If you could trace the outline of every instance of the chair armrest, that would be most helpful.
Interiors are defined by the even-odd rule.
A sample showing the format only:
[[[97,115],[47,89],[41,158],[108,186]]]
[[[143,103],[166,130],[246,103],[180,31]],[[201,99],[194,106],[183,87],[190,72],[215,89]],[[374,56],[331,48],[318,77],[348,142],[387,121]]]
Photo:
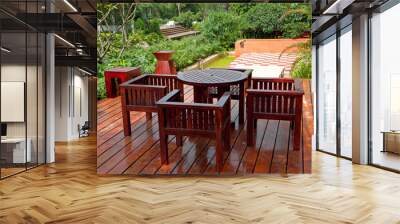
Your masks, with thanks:
[[[231,95],[230,97],[230,92],[225,92],[220,98],[216,104],[217,105],[220,107],[224,107],[229,101],[230,103]]]
[[[302,79],[295,79],[294,82],[295,87],[294,85],[295,89],[296,90],[303,91],[303,83]]]
[[[291,78],[257,78],[256,81],[265,82],[285,82],[294,83],[295,80]]]
[[[149,77],[162,78],[172,78],[174,79],[178,76],[175,75],[167,74],[145,74]]]
[[[304,92],[301,90],[288,90],[290,91],[282,90],[266,90],[252,89],[248,89],[246,90],[247,94],[252,95],[273,95],[290,96],[300,96],[304,95]]]
[[[221,107],[217,105],[213,104],[201,103],[189,103],[172,101],[162,102],[158,101],[156,104],[160,107],[177,108],[197,109],[204,109],[204,110],[208,109],[213,110],[217,109],[221,109]]]
[[[145,83],[145,79],[146,79],[148,75],[142,75],[137,77],[136,77],[121,84],[120,83],[120,87],[128,87],[129,85],[136,84],[143,84]]]
[[[156,105],[170,104],[170,102],[175,102],[173,101],[179,100],[180,96],[181,96],[180,92],[182,91],[178,89],[176,89],[170,92],[159,100],[159,101],[156,102]]]
[[[147,90],[154,89],[167,89],[167,87],[165,86],[157,86],[142,84],[128,84],[130,85],[119,86],[125,89],[130,89],[134,88],[141,89],[149,89]]]
[[[253,69],[242,69],[244,70],[240,69],[239,69],[237,70],[242,70],[243,72],[251,78],[252,76]]]
[[[220,98],[217,103],[216,105],[218,105],[220,109],[217,112],[217,116],[220,120],[222,122],[220,123],[221,127],[226,127],[226,125],[230,125],[231,117],[231,99],[230,92],[225,92]]]

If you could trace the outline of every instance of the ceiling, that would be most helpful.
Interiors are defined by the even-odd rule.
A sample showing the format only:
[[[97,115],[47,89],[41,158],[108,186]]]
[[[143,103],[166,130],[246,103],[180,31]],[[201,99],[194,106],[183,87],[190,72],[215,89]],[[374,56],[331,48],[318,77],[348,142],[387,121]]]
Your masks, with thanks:
[[[323,34],[326,30],[331,29],[334,25],[338,27],[342,25],[340,21],[347,20],[351,23],[352,18],[360,15],[376,8],[388,1],[389,0],[311,0],[312,6],[313,20],[312,29],[313,41],[316,40],[318,41],[318,35]],[[336,32],[333,28],[331,32]],[[345,24],[349,22],[344,21]]]
[[[22,32],[38,32],[40,33],[49,32],[57,34],[55,42],[56,66],[61,65],[78,66],[87,70],[94,74],[96,73],[96,24],[97,20],[96,15],[96,0],[0,0],[0,22],[1,28],[4,38],[9,38],[14,41],[7,40],[8,44],[6,47],[15,48],[14,54],[21,53],[20,47],[25,47],[25,43],[20,41],[16,34]],[[28,44],[27,53],[37,48]]]
[[[234,3],[244,3],[255,2],[276,3],[307,3],[311,1],[307,0],[228,0],[191,0],[190,3],[227,3],[225,2]],[[179,3],[186,2],[183,0],[99,0],[96,2],[103,3],[130,3],[134,2],[141,3]]]

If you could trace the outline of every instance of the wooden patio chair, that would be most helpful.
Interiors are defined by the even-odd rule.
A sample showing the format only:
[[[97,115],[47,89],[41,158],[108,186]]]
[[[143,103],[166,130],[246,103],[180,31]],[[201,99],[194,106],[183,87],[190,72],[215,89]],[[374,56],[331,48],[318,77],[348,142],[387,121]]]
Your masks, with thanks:
[[[146,117],[148,121],[152,116],[152,112],[157,112],[157,107],[155,103],[164,96],[171,91],[175,89],[179,89],[183,91],[183,85],[176,77],[176,75],[171,75],[147,74],[135,78],[128,81],[120,85],[121,98],[123,121],[124,133],[125,137],[131,135],[130,111],[137,111],[146,112]]]
[[[245,101],[245,91],[248,87],[252,77],[252,69],[227,69],[229,70],[233,70],[243,72],[248,74],[248,80],[246,83],[233,85],[230,86],[231,99],[240,101],[239,102],[239,124],[243,124],[244,122]],[[214,98],[219,98],[223,93],[219,92],[217,87],[209,87],[208,93],[209,97]],[[219,68],[214,68],[217,69],[221,69]]]
[[[293,130],[293,144],[294,150],[299,150],[300,146],[302,118],[302,106],[304,91],[296,89],[295,80],[286,78],[281,78],[277,79],[253,79],[251,83],[251,88],[247,90],[246,113],[247,111],[247,144],[251,147],[254,143],[253,135],[254,131],[254,127],[258,119],[286,120],[291,122],[291,127]]]
[[[198,136],[211,138],[215,139],[216,145],[216,163],[218,171],[222,171],[223,165],[223,150],[228,150],[230,147],[230,137],[231,109],[230,96],[229,92],[224,93],[223,95],[216,104],[198,103],[184,103],[181,94],[181,90],[174,90],[168,94],[156,103],[158,107],[161,160],[163,165],[169,163],[168,156],[168,135],[176,135],[176,142],[178,146],[182,146],[182,136]]]

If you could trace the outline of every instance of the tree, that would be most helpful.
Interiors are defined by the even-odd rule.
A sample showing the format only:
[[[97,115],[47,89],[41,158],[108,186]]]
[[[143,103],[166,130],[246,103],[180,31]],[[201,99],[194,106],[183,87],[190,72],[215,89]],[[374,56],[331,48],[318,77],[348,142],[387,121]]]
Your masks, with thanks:
[[[179,16],[173,18],[173,20],[174,20],[183,26],[188,28],[192,28],[193,22],[198,21],[202,18],[201,17],[200,14],[196,14],[190,11],[189,11],[181,13]]]
[[[244,14],[247,26],[244,29],[245,36],[255,37],[270,38],[284,37],[289,38],[293,38],[305,33],[305,32],[309,32],[311,24],[311,7],[307,4],[300,4],[296,3],[290,4],[286,4],[267,3],[263,4],[257,4],[251,8]],[[302,9],[301,13],[297,9]],[[308,13],[302,13],[304,11],[308,11]],[[236,10],[241,10],[241,7]]]
[[[290,4],[288,10],[283,14],[279,20],[279,22],[283,24],[282,26],[283,36],[293,38],[302,36],[308,33],[310,33],[312,16],[311,6],[307,4]]]
[[[216,11],[211,13],[210,13],[203,23],[202,31],[204,36],[209,39],[219,41],[224,48],[230,48],[234,43],[241,35],[240,28],[241,23],[240,18],[231,13],[229,13],[222,11]]]
[[[97,33],[97,53],[98,51],[97,61],[101,63],[103,59],[110,49],[115,39],[115,34],[122,33],[122,44],[119,55],[121,55],[125,49],[129,42],[128,37],[129,29],[132,28],[134,29],[133,24],[133,20],[135,16],[136,10],[136,3],[120,3],[116,4],[97,4],[97,23],[99,30]]]

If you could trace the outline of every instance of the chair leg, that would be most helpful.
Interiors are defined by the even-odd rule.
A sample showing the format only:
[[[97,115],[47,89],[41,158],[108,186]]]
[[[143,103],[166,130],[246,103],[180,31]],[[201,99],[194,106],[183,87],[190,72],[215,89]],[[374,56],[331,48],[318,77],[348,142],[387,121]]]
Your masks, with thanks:
[[[230,142],[231,134],[230,125],[227,125],[226,129],[225,130],[225,140],[224,144],[225,143],[224,147],[225,151],[229,151],[230,149]]]
[[[294,123],[293,121],[294,125],[293,138],[293,143],[294,151],[299,151],[300,149],[301,132],[301,120],[297,121],[297,119]]]
[[[130,111],[125,111],[127,110],[122,109],[123,117],[123,123],[124,135],[126,136],[130,136],[131,134],[131,126],[130,122],[131,124],[130,115]]]
[[[247,145],[249,146],[253,146],[254,142],[253,137],[254,125],[254,121],[257,121],[254,119],[250,117],[252,116],[248,116],[247,125]]]
[[[217,171],[220,172],[222,171],[223,167],[223,142],[222,135],[221,133],[217,133],[216,144],[216,163]]]
[[[244,83],[241,83],[239,89],[240,93],[239,91],[239,124],[242,125],[244,124],[244,118],[245,102],[245,96],[244,91],[245,91],[244,87]]]
[[[150,112],[146,112],[146,120],[148,121],[152,119],[152,113]]]
[[[160,134],[160,145],[161,163],[162,165],[166,165],[169,164],[168,151],[168,135],[162,134]]]
[[[176,145],[178,146],[182,146],[183,145],[182,140],[182,136],[180,135],[176,135]]]

